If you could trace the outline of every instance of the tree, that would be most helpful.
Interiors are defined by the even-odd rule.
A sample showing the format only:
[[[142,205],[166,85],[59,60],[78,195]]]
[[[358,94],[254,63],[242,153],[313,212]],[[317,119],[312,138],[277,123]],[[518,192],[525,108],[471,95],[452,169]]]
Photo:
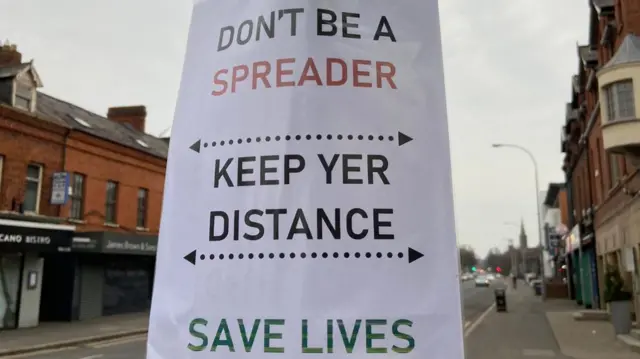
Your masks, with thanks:
[[[511,268],[511,257],[509,251],[502,252],[497,248],[493,247],[489,252],[485,258],[484,263],[485,261],[485,266],[493,268],[494,270],[498,267],[500,267],[502,272],[506,273],[510,272]]]
[[[467,245],[459,246],[460,263],[461,267],[466,270],[470,270],[472,267],[477,265],[478,259],[473,248]]]

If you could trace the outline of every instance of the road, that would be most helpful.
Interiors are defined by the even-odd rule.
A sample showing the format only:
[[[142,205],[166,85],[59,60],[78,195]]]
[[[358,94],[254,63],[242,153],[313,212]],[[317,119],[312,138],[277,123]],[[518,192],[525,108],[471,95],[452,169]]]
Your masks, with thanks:
[[[146,334],[138,336],[88,344],[81,346],[60,349],[56,351],[43,351],[38,353],[34,353],[4,357],[0,357],[0,359],[20,359],[24,358],[33,359],[145,359]],[[464,318],[467,325],[479,318],[482,314],[493,302],[493,288],[475,288],[473,281],[461,282],[461,291],[464,301]]]

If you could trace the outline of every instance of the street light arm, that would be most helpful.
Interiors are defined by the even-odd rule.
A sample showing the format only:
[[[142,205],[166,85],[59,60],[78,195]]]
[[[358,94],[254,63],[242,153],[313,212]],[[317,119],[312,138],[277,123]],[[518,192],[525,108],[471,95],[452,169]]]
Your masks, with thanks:
[[[516,144],[497,144],[493,146],[497,148],[502,147],[515,148],[527,154],[534,166],[535,171],[537,172],[538,166],[537,161],[535,157],[531,151],[524,147]]]

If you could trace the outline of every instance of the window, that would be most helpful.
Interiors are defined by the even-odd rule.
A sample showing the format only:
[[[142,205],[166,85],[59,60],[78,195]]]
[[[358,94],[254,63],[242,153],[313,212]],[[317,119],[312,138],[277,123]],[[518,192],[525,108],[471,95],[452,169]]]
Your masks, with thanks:
[[[138,200],[137,223],[137,228],[146,228],[147,223],[146,218],[147,220],[147,211],[148,193],[147,189],[140,188],[138,191]]]
[[[14,105],[20,108],[31,111],[32,95],[32,90],[30,87],[23,84],[17,81],[16,86]]]
[[[71,207],[70,219],[82,220],[84,215],[84,204],[85,182],[85,176],[74,172],[72,180]]]
[[[84,127],[91,128],[91,125],[85,120],[81,118],[77,117],[73,117],[74,120],[78,123]]]
[[[41,192],[42,172],[42,166],[35,164],[30,164],[27,168],[27,172],[25,189],[23,207],[24,212],[38,213],[39,209],[39,205]]]
[[[150,146],[147,143],[142,140],[138,139],[136,139],[136,141],[139,145],[143,147],[147,148]]]
[[[635,107],[633,89],[633,84],[631,80],[622,80],[624,81],[617,82],[610,85],[605,88],[606,92],[608,122],[622,120],[633,119],[636,117],[635,112]]]
[[[615,187],[618,182],[620,178],[620,168],[619,164],[618,157],[617,155],[609,155],[608,157],[610,169],[610,188],[611,188]]]
[[[112,181],[107,181],[106,194],[105,219],[105,223],[116,224],[116,212],[118,185],[117,183]]]

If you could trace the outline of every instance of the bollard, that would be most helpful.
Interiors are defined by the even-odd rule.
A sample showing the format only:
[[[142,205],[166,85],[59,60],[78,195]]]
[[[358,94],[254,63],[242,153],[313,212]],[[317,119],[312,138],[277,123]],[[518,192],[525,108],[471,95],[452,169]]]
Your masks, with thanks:
[[[497,312],[507,312],[506,293],[505,289],[500,288],[494,290],[496,308]]]

